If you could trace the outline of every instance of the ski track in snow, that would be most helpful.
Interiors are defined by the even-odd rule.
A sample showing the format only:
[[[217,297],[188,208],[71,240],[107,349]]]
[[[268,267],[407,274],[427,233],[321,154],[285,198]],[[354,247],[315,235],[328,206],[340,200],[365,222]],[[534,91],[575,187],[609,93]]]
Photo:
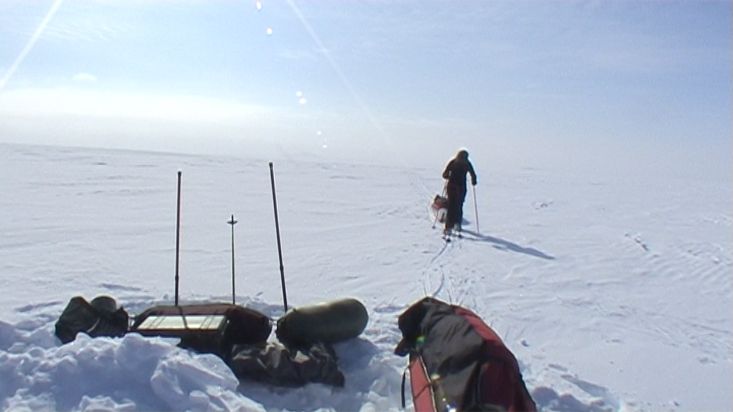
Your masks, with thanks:
[[[466,198],[464,237],[446,244],[425,219],[425,204],[435,195],[425,188],[440,188],[441,179],[421,169],[377,171],[368,165],[274,162],[288,301],[295,306],[348,296],[362,300],[370,311],[370,321],[362,337],[336,346],[347,387],[338,390],[320,384],[287,390],[236,380],[221,360],[176,349],[174,342],[130,336],[122,339],[82,339],[62,346],[53,335],[53,325],[70,297],[110,294],[133,315],[156,303],[171,303],[173,285],[176,169],[183,170],[181,269],[182,303],[230,299],[230,214],[236,217],[238,301],[275,319],[283,315],[267,162],[260,160],[66,148],[0,145],[2,186],[8,194],[0,202],[5,217],[0,224],[0,275],[11,292],[0,306],[0,363],[4,379],[0,386],[0,405],[3,409],[236,410],[400,410],[400,380],[407,361],[391,353],[401,338],[396,318],[414,301],[426,295],[468,307],[493,327],[518,358],[527,385],[539,407],[547,411],[666,410],[730,410],[733,404],[730,393],[732,357],[730,187],[721,194],[714,183],[696,188],[706,199],[682,198],[679,190],[663,190],[563,175],[543,175],[540,169],[517,172],[478,170],[487,186],[480,186],[481,232],[475,231],[471,194]],[[124,362],[143,365],[135,353],[147,347],[144,371],[122,366]],[[76,388],[63,383],[71,378],[82,382]],[[120,382],[136,381],[130,390]],[[702,377],[711,387],[697,385]],[[396,182],[395,173],[408,177]]]

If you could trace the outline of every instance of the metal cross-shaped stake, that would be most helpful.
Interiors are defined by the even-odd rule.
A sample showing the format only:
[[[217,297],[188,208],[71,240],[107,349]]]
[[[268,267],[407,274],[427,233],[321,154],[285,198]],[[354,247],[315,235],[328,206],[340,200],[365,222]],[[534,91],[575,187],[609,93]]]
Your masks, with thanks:
[[[232,304],[236,304],[235,299],[235,255],[234,232],[234,225],[238,222],[234,219],[234,215],[232,214],[230,219],[227,223],[231,225],[231,247],[232,269]]]

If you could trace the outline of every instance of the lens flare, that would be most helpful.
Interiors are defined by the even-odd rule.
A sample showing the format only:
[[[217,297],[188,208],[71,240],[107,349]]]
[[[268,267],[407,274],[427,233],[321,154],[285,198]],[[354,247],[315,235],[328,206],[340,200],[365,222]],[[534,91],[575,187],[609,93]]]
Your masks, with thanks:
[[[60,7],[63,0],[56,0],[52,3],[51,7],[21,52],[8,69],[4,76],[0,80],[0,91],[2,91],[15,72],[22,63],[33,48]]]

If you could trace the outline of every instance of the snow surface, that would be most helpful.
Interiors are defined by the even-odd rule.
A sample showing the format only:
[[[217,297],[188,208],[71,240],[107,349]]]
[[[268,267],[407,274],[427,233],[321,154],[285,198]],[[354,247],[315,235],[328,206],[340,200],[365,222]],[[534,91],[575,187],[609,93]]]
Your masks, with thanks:
[[[274,162],[288,301],[294,307],[345,297],[355,297],[368,306],[370,321],[362,337],[336,346],[346,385],[340,389],[314,383],[294,390],[238,380],[219,358],[178,349],[174,341],[131,334],[119,339],[80,337],[64,346],[53,335],[53,325],[71,297],[110,294],[133,315],[154,304],[172,302],[175,258],[176,171],[183,170],[180,297],[184,303],[230,300],[231,227],[226,223],[232,213],[241,222],[236,225],[237,302],[276,318],[283,314],[269,172],[267,158],[209,156],[0,144],[0,234],[0,279],[4,296],[0,303],[0,410],[201,410],[273,411],[296,410],[379,411],[400,410],[400,383],[406,360],[391,353],[400,339],[396,317],[413,302],[427,295],[465,306],[482,316],[500,335],[519,360],[528,387],[539,407],[548,411],[648,410],[653,411],[733,411],[733,319],[731,287],[733,239],[731,205],[733,187],[729,172],[713,176],[654,174],[579,173],[530,167],[502,168],[488,162],[474,162],[480,178],[476,193],[480,220],[476,219],[472,192],[465,205],[466,237],[446,245],[429,217],[428,203],[442,187],[441,164],[429,167],[399,162],[389,168],[370,161],[343,163],[293,156]]]

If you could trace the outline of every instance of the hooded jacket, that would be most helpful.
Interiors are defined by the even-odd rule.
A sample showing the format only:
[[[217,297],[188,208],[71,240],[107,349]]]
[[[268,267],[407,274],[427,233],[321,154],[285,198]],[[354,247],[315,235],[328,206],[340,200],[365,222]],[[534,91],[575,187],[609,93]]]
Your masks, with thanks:
[[[472,185],[477,185],[477,179],[476,174],[472,165],[468,158],[468,152],[464,150],[460,150],[454,159],[449,161],[442,175],[443,179],[448,179],[448,185],[459,187],[465,190],[466,186],[466,175],[470,173]]]

